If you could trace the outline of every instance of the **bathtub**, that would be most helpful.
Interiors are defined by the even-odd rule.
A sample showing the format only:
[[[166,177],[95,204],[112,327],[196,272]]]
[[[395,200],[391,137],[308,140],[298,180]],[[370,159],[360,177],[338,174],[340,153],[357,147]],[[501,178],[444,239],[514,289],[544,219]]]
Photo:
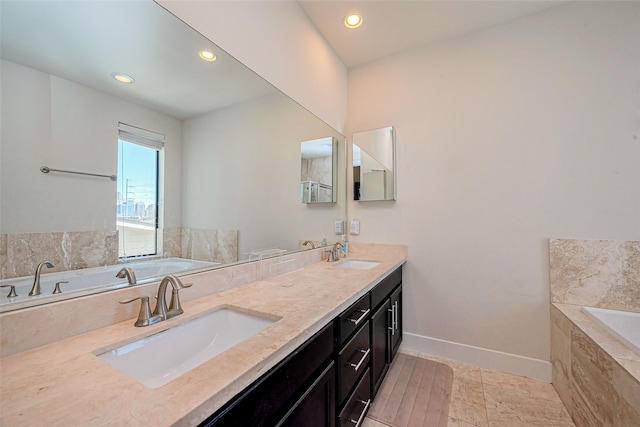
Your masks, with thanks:
[[[9,288],[5,287],[1,288],[0,305],[0,312],[7,311],[84,295],[130,286],[126,278],[120,279],[115,277],[117,272],[124,267],[132,268],[136,276],[138,285],[142,282],[149,282],[169,274],[176,274],[192,270],[210,268],[221,263],[199,261],[179,258],[165,258],[161,259],[130,262],[115,265],[74,270],[46,274],[46,268],[43,268],[41,278],[41,295],[35,296],[28,295],[33,285],[33,276],[1,280],[0,285],[15,285],[17,297],[8,298]],[[56,283],[62,281],[69,281],[61,284],[62,294],[52,294]]]
[[[640,313],[589,307],[582,307],[583,311],[616,338],[632,349],[640,355]]]

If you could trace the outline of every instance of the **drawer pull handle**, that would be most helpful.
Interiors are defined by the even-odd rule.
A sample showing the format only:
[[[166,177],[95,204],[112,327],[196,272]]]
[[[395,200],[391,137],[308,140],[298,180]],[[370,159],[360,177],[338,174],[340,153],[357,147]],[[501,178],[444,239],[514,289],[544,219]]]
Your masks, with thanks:
[[[366,401],[360,400],[361,403],[365,405],[365,406],[362,412],[357,420],[350,419],[349,421],[355,424],[355,427],[360,427],[366,413],[371,402],[371,398]]]
[[[370,349],[366,349],[368,350],[360,350],[361,353],[364,353],[361,359],[357,364],[351,363],[349,363],[349,366],[353,367],[355,371],[357,371],[368,356],[370,352]]]
[[[366,318],[366,316],[370,313],[370,309],[362,310],[364,309],[359,309],[359,311],[363,313],[362,314],[358,319],[347,318],[347,320],[352,322],[356,325],[358,325],[362,320]]]
[[[391,314],[391,326],[387,329],[391,330],[393,336],[395,335],[396,325],[395,321],[396,317],[395,314],[395,310],[396,306],[394,305],[392,305],[390,310],[388,310]]]

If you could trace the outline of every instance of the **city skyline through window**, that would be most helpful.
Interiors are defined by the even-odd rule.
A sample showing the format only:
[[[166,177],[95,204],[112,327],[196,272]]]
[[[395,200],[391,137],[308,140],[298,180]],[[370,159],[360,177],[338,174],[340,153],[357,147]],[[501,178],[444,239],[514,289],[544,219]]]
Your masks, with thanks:
[[[119,234],[119,258],[149,255],[155,255],[157,251],[158,197],[158,153],[156,149],[119,139],[118,144],[118,176],[116,221]]]

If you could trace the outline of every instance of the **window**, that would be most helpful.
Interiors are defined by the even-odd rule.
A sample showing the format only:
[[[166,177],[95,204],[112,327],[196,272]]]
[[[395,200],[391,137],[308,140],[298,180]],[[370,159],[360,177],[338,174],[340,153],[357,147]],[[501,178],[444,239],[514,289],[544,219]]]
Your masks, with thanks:
[[[159,152],[162,148],[164,136],[126,125],[120,123],[119,128],[118,151],[118,172],[116,221],[119,234],[119,258],[153,255],[158,253],[157,237],[158,223],[158,182]]]

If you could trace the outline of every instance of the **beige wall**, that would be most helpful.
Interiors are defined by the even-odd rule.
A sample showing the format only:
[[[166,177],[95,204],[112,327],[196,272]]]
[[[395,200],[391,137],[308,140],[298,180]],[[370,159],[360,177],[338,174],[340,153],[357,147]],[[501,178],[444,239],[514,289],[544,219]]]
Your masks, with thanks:
[[[218,1],[158,0],[159,3],[286,94],[340,132],[344,131],[346,112],[347,72],[345,67],[296,3],[292,1]]]
[[[358,242],[405,243],[409,249],[405,286],[405,344],[425,350],[478,361],[503,360],[502,368],[548,379],[549,329],[548,238],[557,237],[637,240],[640,236],[640,136],[638,112],[640,108],[640,24],[640,2],[573,2],[537,14],[388,58],[349,72],[347,133],[394,124],[397,134],[398,202],[348,203],[349,217],[361,220],[361,235],[351,239]]]
[[[339,236],[332,235],[334,219],[344,218],[345,208],[344,186],[336,189],[339,193],[338,202],[314,205],[303,204],[300,200],[301,155],[300,142],[329,136],[338,137],[328,126],[281,94],[274,94],[184,121],[184,162],[190,166],[185,168],[183,195],[184,204],[183,223],[184,228],[238,230],[238,250],[240,259],[245,259],[248,251],[273,247],[289,250],[298,250],[298,240],[321,240],[324,234],[329,241],[341,240]],[[346,168],[343,141],[339,145],[339,182],[345,183]]]

